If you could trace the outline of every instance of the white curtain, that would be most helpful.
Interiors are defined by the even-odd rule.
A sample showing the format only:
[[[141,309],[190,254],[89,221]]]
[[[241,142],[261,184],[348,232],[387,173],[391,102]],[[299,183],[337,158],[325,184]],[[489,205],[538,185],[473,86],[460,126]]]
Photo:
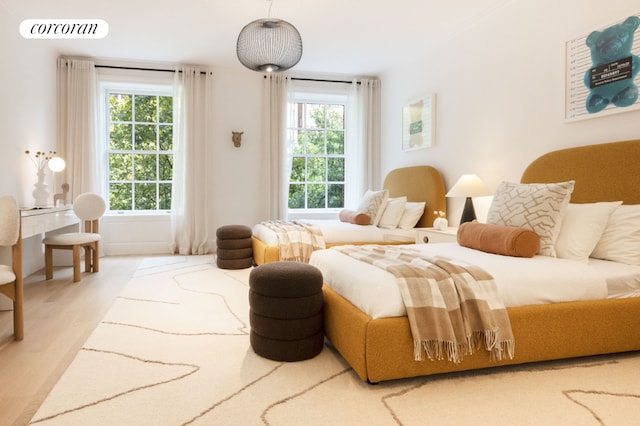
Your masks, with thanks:
[[[212,120],[212,72],[186,66],[176,72],[174,102],[174,160],[172,190],[172,239],[170,243],[172,252],[184,255],[194,255],[205,254],[209,251],[207,222],[209,217],[208,206],[208,195],[212,184],[208,168],[211,163],[209,157],[212,140],[211,124]]]
[[[264,77],[264,100],[265,104],[263,110],[267,116],[263,121],[265,128],[263,132],[266,137],[268,149],[265,161],[269,178],[266,197],[268,208],[269,219],[286,219],[288,207],[289,180],[291,169],[291,151],[289,147],[288,122],[290,113],[293,107],[293,103],[291,99],[292,93],[289,76],[279,74],[272,74]]]
[[[100,192],[99,177],[102,172],[102,164],[97,158],[96,142],[97,114],[96,102],[97,94],[95,65],[93,61],[63,58],[59,58],[57,62],[57,147],[58,155],[66,161],[66,168],[56,177],[56,181],[69,183],[70,187],[67,200],[72,202],[76,196],[84,192]],[[56,193],[61,188],[55,188]]]
[[[350,160],[346,169],[345,181],[347,182],[345,196],[345,206],[357,207],[360,200],[367,189],[380,189],[382,184],[380,177],[380,108],[380,81],[376,79],[363,79],[352,81],[349,104],[356,112],[349,114],[346,154]]]

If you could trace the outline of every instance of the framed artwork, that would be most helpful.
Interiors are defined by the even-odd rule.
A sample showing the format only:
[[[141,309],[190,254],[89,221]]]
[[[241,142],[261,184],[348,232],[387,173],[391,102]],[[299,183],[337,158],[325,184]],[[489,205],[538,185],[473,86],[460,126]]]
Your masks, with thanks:
[[[402,127],[403,131],[402,142],[402,150],[407,151],[431,147],[433,145],[435,137],[435,124],[436,98],[435,94],[431,94],[422,98],[403,107],[402,116]]]
[[[566,42],[566,73],[565,120],[569,121],[580,120],[636,110],[640,110],[640,99],[638,95],[638,86],[640,82],[640,14],[621,17],[620,21],[593,30],[589,33]]]

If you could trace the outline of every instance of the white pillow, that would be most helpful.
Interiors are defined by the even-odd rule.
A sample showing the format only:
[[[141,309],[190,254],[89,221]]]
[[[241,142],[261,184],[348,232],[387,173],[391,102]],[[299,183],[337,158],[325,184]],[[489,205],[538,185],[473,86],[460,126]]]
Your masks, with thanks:
[[[409,230],[414,228],[422,216],[423,215],[426,204],[425,202],[407,202],[403,213],[399,223],[397,227],[405,230]]]
[[[589,257],[602,235],[604,231],[610,216],[623,202],[604,202],[581,204],[568,204],[555,247],[557,257],[561,258],[577,260],[583,262],[588,262]]]
[[[544,184],[521,184],[503,181],[498,186],[487,215],[487,223],[497,225],[523,227],[534,231],[540,238],[540,250],[538,254],[556,257],[555,245],[560,229],[562,220],[574,186],[574,181]]]
[[[371,225],[377,226],[384,210],[388,197],[388,190],[383,190],[377,191],[367,190],[357,210],[358,213],[366,213],[371,219]]]
[[[387,203],[378,225],[380,228],[389,229],[396,229],[400,221],[406,205],[407,201],[406,195],[402,197],[392,198],[387,199]]]
[[[604,231],[600,239],[590,257],[596,258],[634,265],[640,265],[640,205],[626,205],[622,204],[611,215]]]

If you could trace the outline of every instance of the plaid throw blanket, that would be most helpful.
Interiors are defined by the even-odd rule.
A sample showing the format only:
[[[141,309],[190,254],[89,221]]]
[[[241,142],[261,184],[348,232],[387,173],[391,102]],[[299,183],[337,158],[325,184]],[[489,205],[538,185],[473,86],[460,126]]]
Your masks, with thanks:
[[[311,253],[315,250],[325,248],[325,243],[322,232],[317,226],[303,223],[295,221],[289,222],[278,220],[262,222],[262,225],[274,231],[277,235],[281,261],[294,261],[308,263]]]
[[[369,263],[393,274],[399,286],[407,311],[414,343],[414,355],[416,360],[422,360],[424,352],[430,360],[442,360],[445,355],[450,362],[459,363],[465,354],[471,354],[482,347],[491,353],[491,360],[500,360],[508,356],[513,359],[515,344],[507,312],[499,296],[492,276],[478,267],[438,256],[428,257],[408,248],[392,246],[366,245],[362,246],[341,246],[332,248],[359,260]]]

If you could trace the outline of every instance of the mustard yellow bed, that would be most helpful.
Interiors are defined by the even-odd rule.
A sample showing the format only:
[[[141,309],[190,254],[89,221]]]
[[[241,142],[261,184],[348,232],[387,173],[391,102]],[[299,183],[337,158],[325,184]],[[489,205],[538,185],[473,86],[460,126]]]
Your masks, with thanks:
[[[394,379],[541,361],[640,350],[640,298],[614,299],[525,306],[508,309],[517,348],[515,358],[498,362],[490,361],[488,353],[481,351],[467,357],[459,364],[443,361],[413,361],[413,343],[407,317],[372,319],[328,287],[324,285],[325,311],[325,332],[329,341],[352,367],[359,377],[372,383]],[[572,179],[576,181],[571,201],[575,203],[623,200],[625,204],[640,204],[640,139],[574,148],[551,152],[533,161],[524,172],[521,179],[523,183],[566,181]]]
[[[425,212],[415,227],[430,227],[435,219],[434,210],[446,211],[445,187],[441,174],[434,168],[426,165],[400,168],[390,171],[383,182],[383,189],[389,190],[389,197],[397,197],[406,196],[408,202],[426,202]],[[254,235],[252,242],[254,261],[257,265],[270,262],[278,261],[280,257],[279,247],[268,245]],[[389,242],[375,242],[379,244],[404,244]],[[347,244],[362,244],[362,242],[354,241]],[[330,247],[335,244],[328,242],[326,247]]]

